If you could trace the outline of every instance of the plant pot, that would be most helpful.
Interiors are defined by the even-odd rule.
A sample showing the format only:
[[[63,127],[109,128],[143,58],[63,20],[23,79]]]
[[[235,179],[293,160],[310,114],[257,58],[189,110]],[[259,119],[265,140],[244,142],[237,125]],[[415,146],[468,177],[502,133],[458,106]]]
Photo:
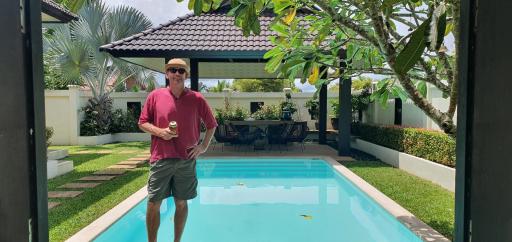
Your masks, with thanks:
[[[331,124],[334,130],[338,130],[338,122],[339,118],[331,118]]]

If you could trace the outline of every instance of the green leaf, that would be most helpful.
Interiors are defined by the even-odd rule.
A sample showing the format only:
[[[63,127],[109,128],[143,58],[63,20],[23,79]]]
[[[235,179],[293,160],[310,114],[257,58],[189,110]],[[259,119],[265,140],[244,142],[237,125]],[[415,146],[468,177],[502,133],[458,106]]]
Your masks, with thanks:
[[[276,55],[282,53],[281,48],[278,46],[275,47],[264,54],[263,58],[266,59],[267,59]]]
[[[395,71],[399,74],[404,74],[408,72],[416,63],[421,57],[423,52],[427,45],[427,40],[426,31],[429,25],[430,20],[426,20],[415,30],[410,39],[403,50],[399,54],[396,59],[394,67]]]
[[[200,15],[202,11],[202,0],[194,0],[194,14],[196,15]]]
[[[277,70],[281,63],[285,55],[284,53],[280,53],[271,58],[267,63],[265,67],[265,70],[270,73],[275,73],[273,72],[277,71]]]
[[[395,86],[393,88],[393,94],[395,97],[399,97],[404,103],[408,98],[408,95],[401,87]]]
[[[272,1],[274,4],[274,12],[277,14],[281,13],[282,11],[293,4],[290,0],[272,0]]]
[[[402,1],[400,0],[384,0],[381,6],[381,10],[384,11],[386,9],[394,7],[392,6],[400,2]]]
[[[425,82],[423,81],[418,81],[417,85],[416,86],[416,87],[420,94],[424,97],[426,97],[427,93],[427,87]]]
[[[453,31],[454,25],[452,21],[451,21],[449,22],[448,22],[446,26],[445,33],[444,33],[446,37],[448,35]]]
[[[285,62],[285,63],[282,67],[282,72],[286,72],[292,67],[298,66],[299,65],[305,62],[305,60],[301,59],[296,59],[294,60],[290,60]]]
[[[288,28],[287,26],[283,24],[278,22],[278,23],[273,24],[271,27],[271,29],[278,33],[281,37],[282,36],[288,37],[289,35]]]
[[[196,0],[189,0],[188,5],[188,9],[190,10],[194,9],[195,3]]]
[[[380,104],[385,107],[387,107],[387,102],[389,97],[389,93],[386,89],[382,94],[381,96],[380,94]]]
[[[444,40],[445,33],[446,29],[446,24],[447,24],[446,20],[447,18],[447,14],[445,13],[441,15],[438,20],[438,26],[437,24],[438,31],[437,42],[435,48],[437,51],[440,48]]]

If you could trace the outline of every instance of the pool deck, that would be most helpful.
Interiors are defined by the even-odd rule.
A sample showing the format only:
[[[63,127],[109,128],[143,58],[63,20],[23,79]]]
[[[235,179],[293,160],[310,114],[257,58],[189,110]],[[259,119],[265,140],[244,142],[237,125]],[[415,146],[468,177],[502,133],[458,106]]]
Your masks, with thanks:
[[[291,145],[278,147],[274,146],[272,150],[254,150],[249,146],[242,147],[224,146],[218,144],[209,148],[208,152],[202,155],[202,159],[214,158],[218,158],[257,157],[261,158],[270,157],[282,157],[321,158],[328,162],[337,171],[346,177],[360,189],[367,194],[398,220],[417,235],[425,242],[448,242],[449,240],[426,224],[417,218],[411,213],[382,193],[344,166],[339,163],[339,161],[349,161],[354,160],[350,157],[337,156],[337,151],[326,145],[312,144],[305,144],[305,148],[303,152],[300,145]],[[120,218],[147,196],[147,188],[143,187],[138,191],[86,227],[81,230],[66,241],[73,242],[78,242],[91,241],[108,228],[112,224]]]

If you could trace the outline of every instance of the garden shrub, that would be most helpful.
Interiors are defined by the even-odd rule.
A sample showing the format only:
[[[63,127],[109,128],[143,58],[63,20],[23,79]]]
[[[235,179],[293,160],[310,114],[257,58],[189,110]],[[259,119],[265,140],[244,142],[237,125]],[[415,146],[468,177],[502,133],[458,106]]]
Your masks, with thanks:
[[[380,126],[357,123],[352,123],[352,133],[367,141],[405,153],[426,159],[435,162],[452,167],[455,167],[455,139],[447,134],[437,131],[415,128],[411,128],[396,126]]]
[[[110,133],[131,133],[144,132],[138,128],[138,118],[134,112],[130,110],[129,110],[125,112],[120,109],[116,109],[112,114],[112,123]]]
[[[51,144],[51,139],[54,133],[54,129],[51,127],[47,127],[45,128],[46,140],[46,147],[48,148]]]

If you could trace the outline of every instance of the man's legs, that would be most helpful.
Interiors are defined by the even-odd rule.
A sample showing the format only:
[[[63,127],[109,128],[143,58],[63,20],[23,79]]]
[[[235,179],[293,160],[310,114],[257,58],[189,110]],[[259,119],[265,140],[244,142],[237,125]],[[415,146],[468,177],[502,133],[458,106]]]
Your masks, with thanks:
[[[187,200],[181,200],[174,198],[174,200],[176,208],[174,218],[174,242],[179,242],[181,241],[181,237],[183,233],[187,218],[188,212],[188,207]]]
[[[160,211],[161,201],[151,202],[148,201],[147,210],[146,221],[148,238],[148,242],[156,242],[157,236],[157,232],[159,227],[160,221]]]

